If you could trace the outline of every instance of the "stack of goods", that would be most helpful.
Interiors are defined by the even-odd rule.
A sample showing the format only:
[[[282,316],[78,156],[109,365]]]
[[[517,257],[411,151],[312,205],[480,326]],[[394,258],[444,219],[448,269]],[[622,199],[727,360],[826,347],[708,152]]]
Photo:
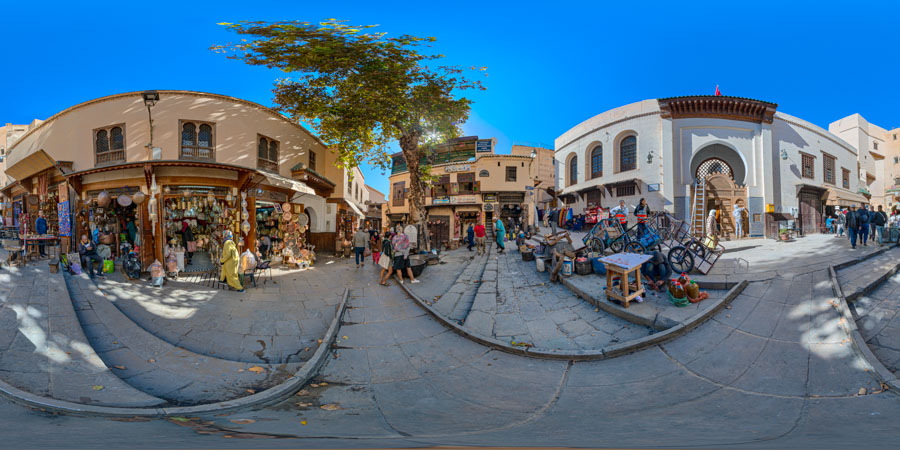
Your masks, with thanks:
[[[211,243],[220,239],[223,231],[230,229],[236,236],[240,236],[240,225],[238,209],[234,207],[233,202],[223,201],[212,196],[202,197],[195,197],[188,198],[171,198],[165,201],[165,229],[167,240],[176,239],[177,242],[181,242],[185,221],[190,229],[193,240],[188,243],[189,251],[210,250]]]
[[[705,292],[700,292],[699,285],[688,277],[686,273],[682,273],[679,278],[670,280],[668,288],[668,294],[670,302],[674,305],[680,307],[686,306],[692,303],[698,303],[710,296]]]

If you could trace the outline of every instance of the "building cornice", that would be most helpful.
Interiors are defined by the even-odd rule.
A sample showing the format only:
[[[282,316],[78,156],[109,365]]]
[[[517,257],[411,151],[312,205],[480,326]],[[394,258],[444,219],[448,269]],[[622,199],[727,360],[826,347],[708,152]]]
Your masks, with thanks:
[[[784,118],[779,115],[774,118],[776,119],[785,122],[797,127],[804,129],[822,137],[849,151],[854,155],[858,155],[857,151],[850,145],[835,137],[828,135],[831,133],[824,133],[814,128],[798,122]]]
[[[759,123],[772,123],[778,104],[748,98],[724,96],[684,96],[658,99],[662,117],[675,119],[684,118],[711,118],[726,119]]]
[[[590,131],[586,132],[571,140],[566,144],[554,151],[554,154],[561,151],[567,147],[588,135],[595,132],[630,120],[656,115],[660,115],[661,111],[652,111],[646,113],[638,114],[621,118],[607,123],[592,129]]]

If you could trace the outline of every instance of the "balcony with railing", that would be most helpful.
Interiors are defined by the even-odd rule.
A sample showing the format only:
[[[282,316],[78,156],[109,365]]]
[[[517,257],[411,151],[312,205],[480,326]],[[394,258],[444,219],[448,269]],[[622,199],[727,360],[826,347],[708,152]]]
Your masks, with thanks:
[[[261,158],[258,158],[257,165],[258,169],[267,171],[269,172],[278,173],[278,163],[276,162]]]
[[[213,148],[189,146],[182,146],[179,156],[179,159],[186,160],[211,161],[215,161],[215,151]]]
[[[97,166],[109,165],[126,162],[124,149],[120,150],[116,150],[112,151],[96,153],[95,162],[96,167]]]

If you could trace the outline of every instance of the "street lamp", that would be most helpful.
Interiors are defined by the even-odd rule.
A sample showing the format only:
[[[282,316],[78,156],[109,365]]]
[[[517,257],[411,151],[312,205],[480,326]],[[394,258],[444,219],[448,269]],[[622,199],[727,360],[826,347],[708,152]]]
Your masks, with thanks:
[[[781,156],[782,160],[787,160],[788,158],[788,154],[786,150],[782,149],[781,152]]]
[[[536,149],[533,149],[530,155],[531,159],[533,160],[537,156],[537,152]]]
[[[151,107],[155,105],[159,100],[159,93],[153,89],[149,91],[145,91],[141,94],[143,101],[147,108],[148,112],[148,118],[150,129],[150,138],[147,147],[151,153],[151,159],[161,159],[161,149],[153,147],[152,143],[153,129],[153,124],[151,111]]]

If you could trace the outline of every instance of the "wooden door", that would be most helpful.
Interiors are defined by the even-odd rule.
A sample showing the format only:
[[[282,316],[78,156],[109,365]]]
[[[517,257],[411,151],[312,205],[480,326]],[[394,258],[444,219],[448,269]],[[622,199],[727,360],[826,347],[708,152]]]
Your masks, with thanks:
[[[822,203],[818,195],[815,194],[802,192],[800,195],[800,221],[802,232],[806,234],[814,233],[818,232],[819,225],[822,215]]]

